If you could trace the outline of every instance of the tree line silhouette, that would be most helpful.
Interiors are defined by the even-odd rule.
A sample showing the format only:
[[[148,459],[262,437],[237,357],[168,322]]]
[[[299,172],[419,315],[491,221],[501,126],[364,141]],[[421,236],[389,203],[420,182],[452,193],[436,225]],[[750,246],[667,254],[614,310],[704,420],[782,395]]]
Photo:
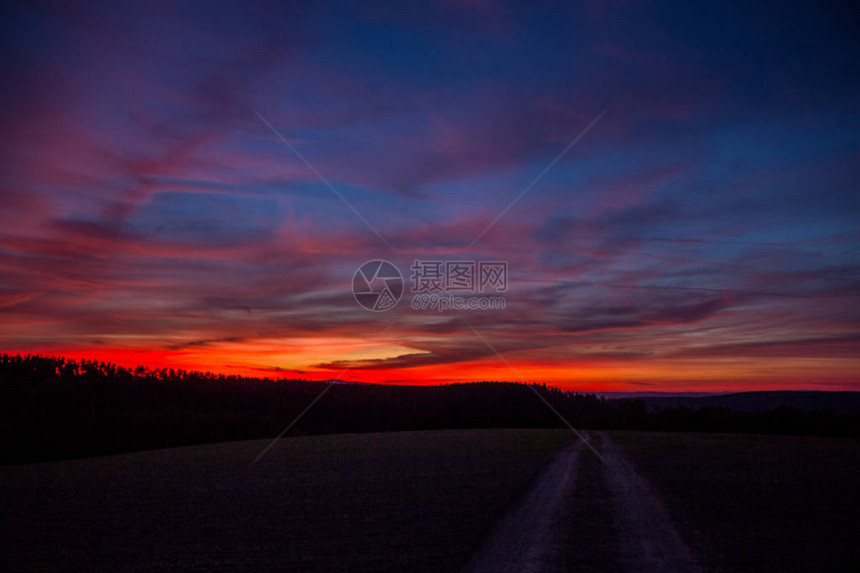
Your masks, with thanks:
[[[3,464],[63,459],[222,441],[275,437],[325,389],[327,382],[247,377],[141,366],[131,369],[104,362],[35,355],[0,355]],[[860,416],[822,411],[805,411],[784,407],[762,412],[737,412],[724,408],[700,408],[674,407],[655,412],[640,399],[608,399],[591,394],[570,392],[549,386],[502,382],[484,382],[431,386],[395,386],[360,384],[333,384],[324,397],[299,420],[287,435],[469,428],[562,428],[566,425],[532,392],[537,391],[576,428],[678,431],[770,433],[858,436]]]

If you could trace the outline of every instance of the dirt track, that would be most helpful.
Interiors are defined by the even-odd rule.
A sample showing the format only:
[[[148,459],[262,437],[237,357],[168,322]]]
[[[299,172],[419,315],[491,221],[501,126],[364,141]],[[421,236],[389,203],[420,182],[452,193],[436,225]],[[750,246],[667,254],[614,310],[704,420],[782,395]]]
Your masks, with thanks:
[[[577,463],[583,449],[583,443],[579,441],[558,454],[535,480],[521,500],[510,510],[496,526],[490,536],[466,566],[465,571],[471,573],[524,573],[562,571],[557,567],[561,550],[552,523],[566,494],[574,488],[577,469]]]
[[[696,558],[680,537],[664,507],[645,480],[638,474],[604,433],[592,433],[589,439],[606,460],[605,464],[585,448],[581,441],[561,452],[540,474],[520,501],[506,513],[464,569],[464,573],[503,572],[550,573],[567,571],[575,561],[578,569],[693,573],[701,570]],[[599,480],[604,481],[604,502],[611,507],[611,516],[577,512],[577,478],[591,464],[600,464]],[[600,529],[602,524],[614,539],[594,539],[588,527]],[[570,553],[581,553],[575,560],[569,557]]]

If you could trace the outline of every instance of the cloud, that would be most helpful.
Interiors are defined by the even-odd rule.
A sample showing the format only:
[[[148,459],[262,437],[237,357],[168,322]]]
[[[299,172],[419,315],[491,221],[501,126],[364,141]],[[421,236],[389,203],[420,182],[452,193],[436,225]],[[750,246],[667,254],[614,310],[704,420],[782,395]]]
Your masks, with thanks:
[[[749,381],[793,354],[830,360],[821,379],[842,379],[855,348],[857,281],[857,117],[852,106],[859,86],[848,71],[856,43],[834,19],[840,11],[792,7],[781,19],[763,18],[758,8],[721,6],[712,9],[714,25],[675,6],[571,4],[554,11],[495,2],[455,2],[413,10],[221,5],[199,12],[158,3],[117,10],[108,6],[13,6],[3,25],[5,87],[0,92],[0,344],[6,348],[92,350],[130,360],[213,360],[220,367],[263,372],[328,370],[350,366],[363,375],[443,380],[511,375],[464,323],[465,318],[523,368],[560,379],[601,368],[604,376],[658,384],[649,367],[670,379],[682,360],[696,382],[713,379],[713,361],[735,354],[751,361],[723,374]],[[422,315],[400,303],[391,333],[398,347],[389,358],[344,359],[343,341],[362,338],[378,321],[353,303],[351,275],[363,261],[390,257],[406,273],[414,258],[506,260],[511,271],[505,311]],[[471,250],[467,247],[607,104],[610,111]],[[343,202],[254,115],[256,108],[396,249],[388,253]],[[308,339],[321,340],[327,351],[280,364],[271,353]],[[815,46],[800,59],[780,55],[799,46]]]

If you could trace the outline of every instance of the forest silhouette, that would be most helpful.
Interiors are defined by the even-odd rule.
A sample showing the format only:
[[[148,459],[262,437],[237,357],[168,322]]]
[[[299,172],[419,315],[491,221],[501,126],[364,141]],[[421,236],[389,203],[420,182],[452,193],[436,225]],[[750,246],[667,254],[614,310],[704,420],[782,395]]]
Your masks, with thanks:
[[[170,369],[128,368],[104,362],[35,355],[1,354],[0,379],[2,386],[2,464],[55,460],[224,441],[275,438],[326,388],[327,382],[245,377]],[[609,399],[590,393],[569,392],[550,386],[503,382],[481,382],[431,386],[356,384],[336,383],[290,430],[285,436],[318,434],[476,428],[565,428],[565,423],[532,392],[536,389],[573,427],[595,429],[759,433],[842,436],[860,436],[860,414],[782,406],[762,411],[737,411],[717,406],[698,408],[680,405],[656,410],[642,398]]]

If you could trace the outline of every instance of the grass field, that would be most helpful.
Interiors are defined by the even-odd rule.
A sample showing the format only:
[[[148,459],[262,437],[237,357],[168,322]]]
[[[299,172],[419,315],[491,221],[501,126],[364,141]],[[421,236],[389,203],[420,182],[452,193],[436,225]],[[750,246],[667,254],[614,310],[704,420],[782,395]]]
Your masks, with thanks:
[[[477,430],[324,436],[282,440],[255,465],[249,464],[268,442],[235,442],[62,462],[0,468],[3,507],[2,540],[6,570],[155,571],[250,571],[255,570],[333,571],[457,571],[513,499],[520,494],[537,471],[573,436],[567,431],[537,430]]]
[[[617,432],[610,435],[661,497],[684,540],[700,554],[712,571],[851,571],[860,566],[857,533],[860,528],[860,441],[850,439],[716,434],[676,434]]]
[[[316,436],[282,440],[255,465],[250,463],[268,442],[236,442],[79,460],[1,468],[3,567],[11,571],[401,571],[458,571],[553,455],[573,440],[571,432],[548,430],[469,430]],[[680,536],[706,571],[854,571],[858,556],[855,535],[860,519],[856,487],[860,478],[860,441],[847,439],[740,435],[613,432],[610,439],[659,497]],[[628,530],[616,519],[619,500],[610,495],[609,469],[583,447],[574,476],[550,520],[560,570],[623,571],[630,569],[619,541]]]

